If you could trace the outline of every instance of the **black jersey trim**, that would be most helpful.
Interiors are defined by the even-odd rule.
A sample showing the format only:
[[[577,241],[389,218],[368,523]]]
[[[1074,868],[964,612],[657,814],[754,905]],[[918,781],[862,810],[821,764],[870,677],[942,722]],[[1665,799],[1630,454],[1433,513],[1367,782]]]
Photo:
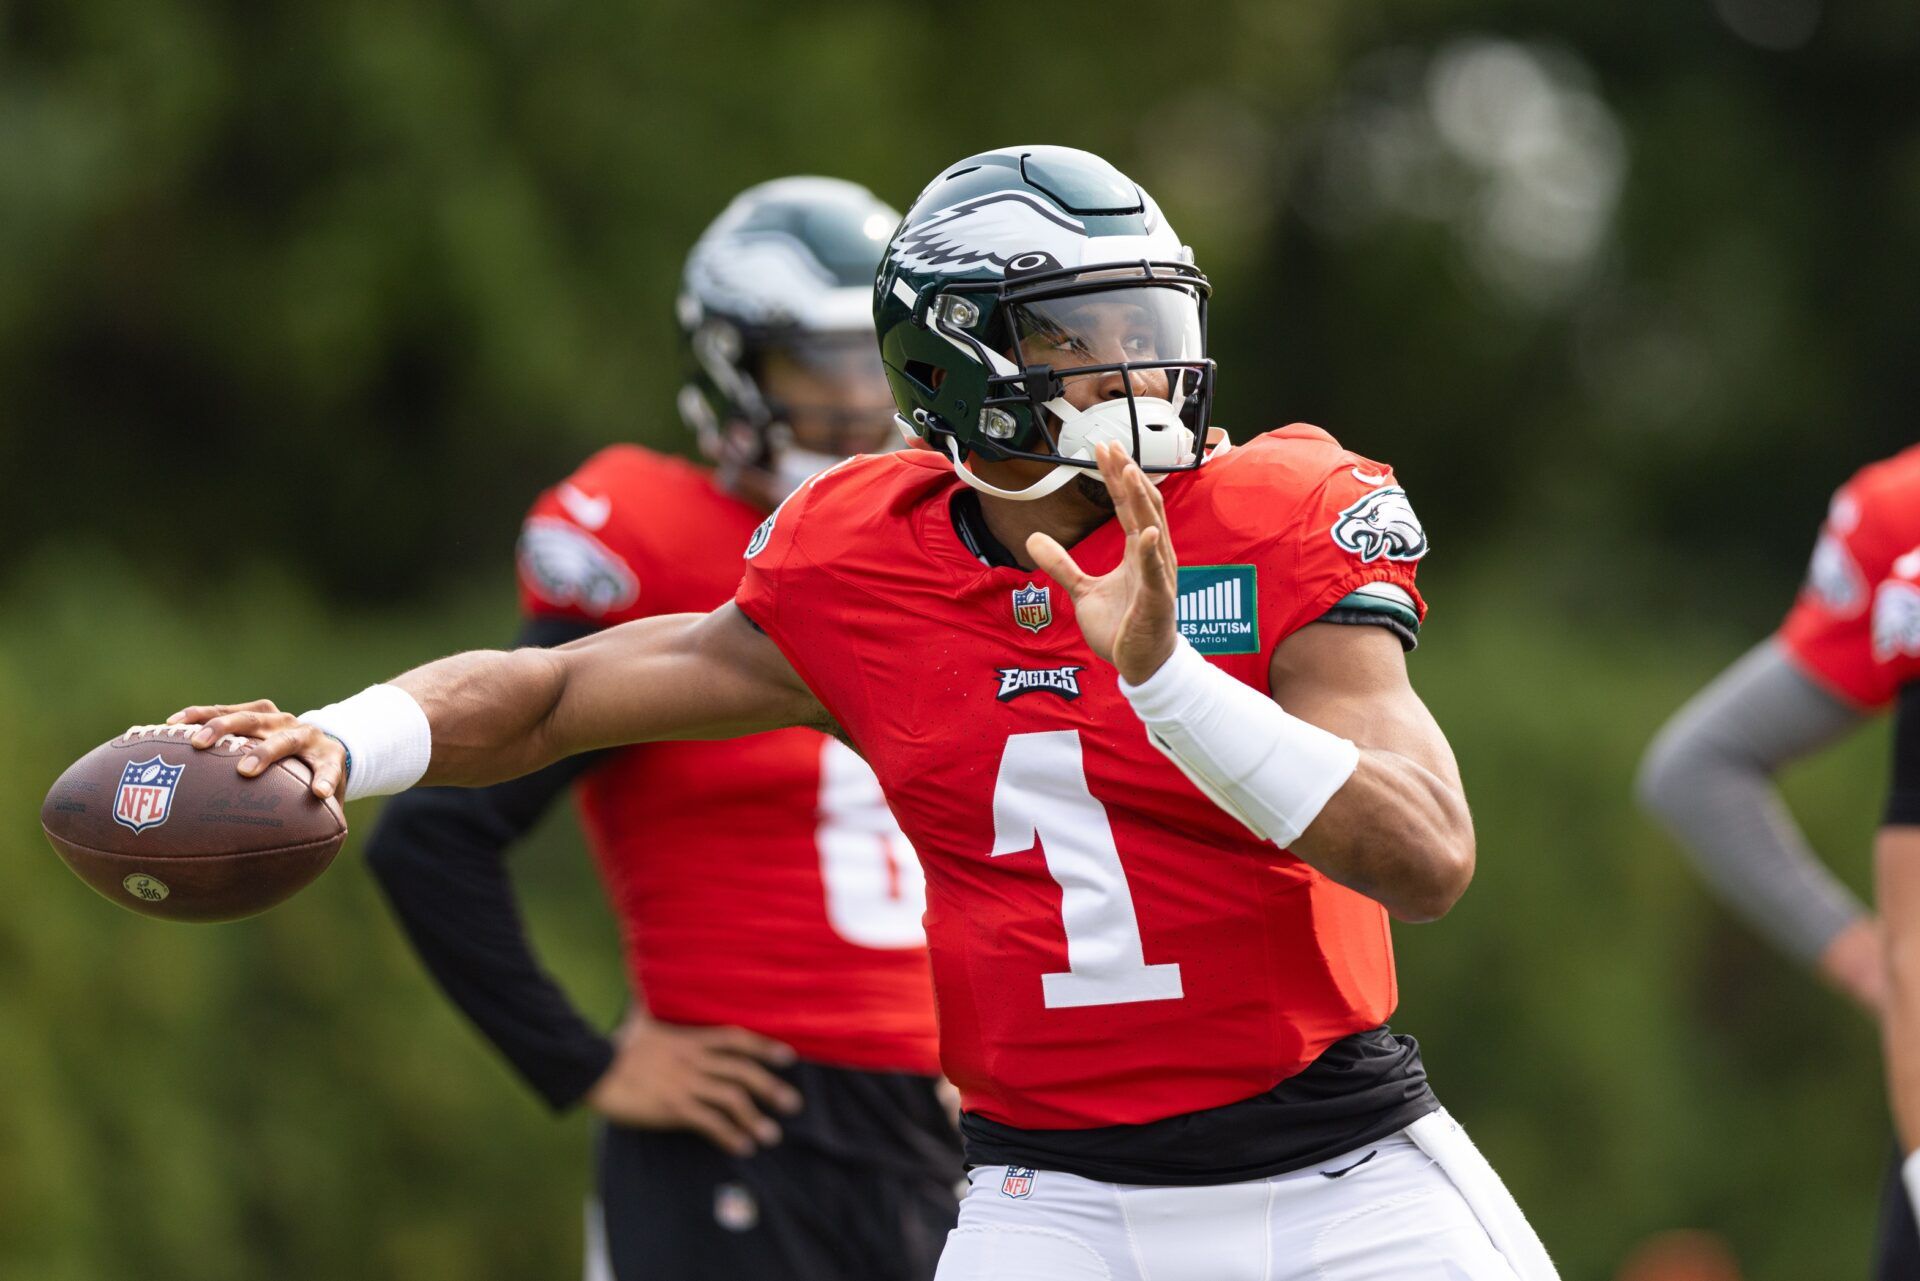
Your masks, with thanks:
[[[1920,681],[1905,686],[1901,692],[1896,713],[1892,759],[1892,774],[1884,821],[1889,826],[1920,826]]]
[[[1308,1068],[1266,1092],[1235,1103],[1147,1123],[1072,1130],[1029,1130],[1003,1125],[971,1113],[963,1115],[961,1128],[968,1165],[1019,1165],[1113,1183],[1182,1186],[1211,1186],[1273,1176],[1309,1167],[1395,1133],[1440,1107],[1427,1082],[1415,1039],[1392,1034],[1385,1026],[1336,1041]]]
[[[964,487],[953,496],[950,506],[950,516],[957,536],[970,554],[992,568],[1022,568],[1018,560],[992,533],[986,521],[979,493]]]
[[[1418,634],[1407,627],[1403,621],[1394,614],[1370,609],[1352,609],[1345,606],[1349,596],[1314,621],[1342,625],[1375,626],[1386,629],[1398,639],[1405,651],[1411,652],[1418,647]]]

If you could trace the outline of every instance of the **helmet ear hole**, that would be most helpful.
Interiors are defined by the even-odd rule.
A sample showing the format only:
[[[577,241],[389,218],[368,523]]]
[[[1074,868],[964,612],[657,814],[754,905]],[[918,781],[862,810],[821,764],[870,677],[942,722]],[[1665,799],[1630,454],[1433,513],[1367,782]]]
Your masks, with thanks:
[[[945,380],[947,373],[945,369],[923,361],[909,360],[904,363],[902,372],[930,394],[936,391]]]

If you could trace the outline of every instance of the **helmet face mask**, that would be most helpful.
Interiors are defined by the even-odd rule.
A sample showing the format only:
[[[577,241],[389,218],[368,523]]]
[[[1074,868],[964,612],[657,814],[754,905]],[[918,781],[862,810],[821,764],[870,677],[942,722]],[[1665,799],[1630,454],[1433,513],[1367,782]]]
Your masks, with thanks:
[[[1077,474],[1097,473],[1093,446],[1113,440],[1150,474],[1192,470],[1204,460],[1215,374],[1206,350],[1207,280],[1162,220],[1151,199],[1098,157],[1066,149],[1034,147],[984,153],[952,167],[929,185],[896,232],[876,283],[875,315],[902,432],[948,452],[966,483],[998,496],[1027,499],[1051,493]],[[1055,470],[1025,490],[1002,491],[971,472],[966,456],[992,461],[1018,459],[1053,463]]]
[[[1094,469],[1093,445],[1112,439],[1149,473],[1189,470],[1199,464],[1195,441],[1203,439],[1212,388],[1212,365],[1205,355],[1205,282],[1189,269],[1178,273],[1145,265],[1139,270],[1049,273],[1060,279],[1002,286],[998,353],[1016,368],[987,376],[981,430],[1005,457],[1035,459]]]

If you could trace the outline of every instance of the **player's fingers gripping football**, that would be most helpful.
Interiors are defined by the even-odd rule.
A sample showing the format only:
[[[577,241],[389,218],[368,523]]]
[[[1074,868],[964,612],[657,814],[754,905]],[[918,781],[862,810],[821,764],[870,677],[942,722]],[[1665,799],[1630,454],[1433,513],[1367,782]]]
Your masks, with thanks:
[[[305,761],[312,773],[311,792],[323,799],[338,790],[345,782],[345,750],[339,741],[313,726],[296,721],[290,725],[267,734],[236,766],[241,773],[250,776],[258,775],[277,760],[293,757]]]
[[[220,709],[218,713],[199,721],[200,728],[188,741],[197,748],[207,748],[225,736],[262,738],[268,734],[297,723],[292,714],[276,711],[262,711],[239,709]]]
[[[310,792],[322,800],[335,794],[344,786],[346,771],[345,749],[336,739],[286,713],[275,710],[230,710],[202,722],[200,731],[189,740],[191,746],[204,750],[228,735],[259,740],[236,763],[237,772],[253,778],[281,759],[300,758],[311,770]]]
[[[200,724],[225,715],[240,712],[277,712],[277,707],[271,700],[259,699],[247,703],[232,705],[199,705],[187,707],[175,712],[167,718],[166,724]]]

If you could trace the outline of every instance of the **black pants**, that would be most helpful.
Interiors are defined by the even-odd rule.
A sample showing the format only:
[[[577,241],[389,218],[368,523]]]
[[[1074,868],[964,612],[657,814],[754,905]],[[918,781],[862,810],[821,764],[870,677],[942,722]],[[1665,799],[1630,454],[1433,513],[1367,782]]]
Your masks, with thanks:
[[[1883,1187],[1875,1256],[1875,1281],[1920,1281],[1920,1226],[1916,1225],[1913,1209],[1901,1177],[1901,1157],[1897,1147]]]
[[[600,1133],[597,1157],[603,1260],[615,1281],[929,1281],[958,1211],[954,1182],[851,1160],[790,1142],[743,1159],[732,1157],[694,1134],[606,1127]],[[595,1274],[590,1239],[589,1278]]]

